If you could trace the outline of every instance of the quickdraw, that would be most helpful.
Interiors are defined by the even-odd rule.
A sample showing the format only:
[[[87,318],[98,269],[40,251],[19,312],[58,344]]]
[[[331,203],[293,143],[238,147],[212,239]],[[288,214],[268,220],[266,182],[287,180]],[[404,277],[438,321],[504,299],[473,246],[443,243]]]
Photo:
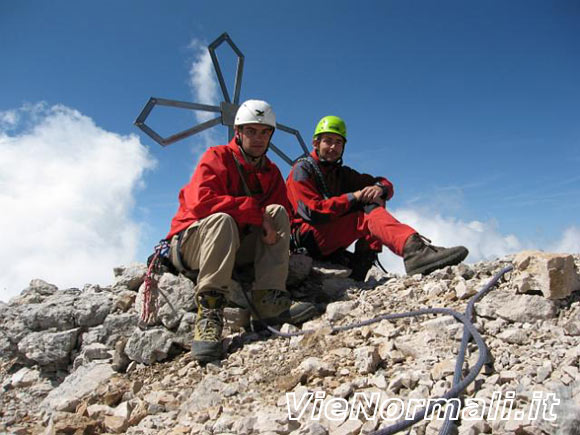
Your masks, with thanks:
[[[168,241],[163,239],[154,247],[154,253],[150,259],[144,281],[145,285],[143,293],[141,316],[141,321],[147,324],[157,311],[157,302],[152,302],[158,298],[153,299],[153,293],[159,291],[158,285],[158,277],[161,273],[161,267],[163,258],[168,258],[169,254],[170,246]]]

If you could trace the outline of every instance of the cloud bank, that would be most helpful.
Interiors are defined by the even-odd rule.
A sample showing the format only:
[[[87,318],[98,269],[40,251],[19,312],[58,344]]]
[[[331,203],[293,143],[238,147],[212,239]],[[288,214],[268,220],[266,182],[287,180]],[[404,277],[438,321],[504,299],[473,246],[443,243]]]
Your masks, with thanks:
[[[502,234],[496,221],[492,220],[484,222],[480,221],[465,222],[451,217],[444,217],[438,214],[430,215],[423,213],[411,208],[403,208],[392,211],[394,215],[401,221],[413,227],[420,233],[431,240],[434,245],[446,247],[460,245],[466,246],[469,250],[469,255],[466,260],[467,263],[475,263],[479,261],[495,259],[525,249],[539,249],[534,243],[520,240],[512,234]],[[404,274],[404,268],[402,259],[384,248],[380,256],[380,261],[389,272]]]
[[[143,185],[143,173],[155,165],[153,158],[135,135],[123,136],[100,128],[88,117],[68,107],[38,104],[0,113],[0,226],[3,230],[3,248],[0,252],[0,262],[3,266],[0,276],[0,300],[6,300],[19,293],[34,278],[41,278],[62,288],[81,287],[86,283],[109,284],[112,280],[112,267],[133,261],[137,252],[141,225],[131,217],[135,191]]]
[[[210,54],[206,46],[201,41],[194,39],[190,44],[189,48],[194,52],[194,57],[189,72],[189,85],[196,101],[197,102],[203,104],[217,105],[219,98],[218,84],[216,80]],[[208,112],[196,111],[196,115],[200,121],[203,121],[214,118],[216,114]]]
[[[550,247],[549,252],[571,253],[580,253],[580,228],[575,226],[571,226],[565,230],[560,240],[555,243]]]

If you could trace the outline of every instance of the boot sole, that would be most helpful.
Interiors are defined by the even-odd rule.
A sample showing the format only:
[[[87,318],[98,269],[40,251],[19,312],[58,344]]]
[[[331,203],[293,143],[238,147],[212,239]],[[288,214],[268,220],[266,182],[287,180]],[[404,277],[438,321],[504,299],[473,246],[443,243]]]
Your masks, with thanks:
[[[197,342],[193,341],[191,349],[191,357],[197,361],[203,363],[211,362],[212,361],[221,360],[223,356],[222,349],[222,345],[220,341],[218,350],[213,343]]]
[[[315,306],[313,306],[306,310],[299,316],[294,318],[290,318],[289,316],[280,315],[280,316],[264,319],[258,320],[252,317],[252,326],[254,330],[260,330],[264,329],[263,322],[270,326],[280,324],[287,323],[295,325],[295,324],[302,323],[316,316],[318,312]]]
[[[468,249],[462,249],[454,254],[444,258],[436,262],[427,264],[421,267],[412,270],[408,272],[407,271],[407,275],[412,275],[419,274],[426,275],[434,271],[447,266],[451,266],[456,265],[460,263],[467,257],[468,253]]]

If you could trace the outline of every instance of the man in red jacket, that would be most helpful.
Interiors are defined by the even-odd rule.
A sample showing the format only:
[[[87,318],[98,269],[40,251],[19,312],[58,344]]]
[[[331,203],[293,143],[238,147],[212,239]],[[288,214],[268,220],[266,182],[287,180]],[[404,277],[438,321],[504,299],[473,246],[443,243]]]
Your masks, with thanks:
[[[288,213],[290,209],[285,184],[278,168],[265,156],[276,126],[275,114],[268,103],[258,100],[248,100],[239,107],[235,119],[235,137],[229,144],[210,148],[203,155],[189,183],[179,193],[179,208],[171,224],[171,228],[166,238],[171,241],[170,259],[179,271],[198,270],[196,294],[198,308],[192,346],[192,357],[203,362],[222,358],[221,338],[223,325],[223,310],[228,294],[233,289],[232,272],[235,265],[253,263],[255,271],[252,295],[252,302],[258,314],[266,323],[301,322],[317,314],[314,305],[305,303],[292,303],[285,286],[288,270],[290,227]]]
[[[385,178],[362,174],[342,164],[342,158],[347,138],[345,121],[335,116],[326,116],[318,123],[313,138],[313,150],[308,157],[297,162],[292,169],[287,180],[288,195],[294,210],[292,229],[294,247],[305,248],[314,258],[323,258],[338,253],[356,240],[352,278],[363,281],[373,261],[384,245],[396,254],[403,257],[407,274],[426,274],[443,267],[460,263],[469,254],[465,247],[444,248],[431,245],[427,239],[417,233],[413,228],[398,221],[385,209],[385,202],[393,196],[393,185]]]

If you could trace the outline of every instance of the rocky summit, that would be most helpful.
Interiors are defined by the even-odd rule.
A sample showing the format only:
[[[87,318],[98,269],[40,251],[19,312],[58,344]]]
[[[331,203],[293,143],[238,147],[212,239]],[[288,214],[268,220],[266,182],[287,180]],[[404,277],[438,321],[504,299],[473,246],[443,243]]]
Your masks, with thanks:
[[[296,298],[315,302],[321,315],[301,326],[279,325],[284,336],[250,328],[245,292],[251,279],[251,271],[239,271],[235,278],[239,284],[225,313],[225,359],[201,366],[188,355],[195,318],[194,284],[185,277],[163,273],[151,298],[154,309],[146,322],[141,321],[145,265],[139,264],[116,268],[113,286],[86,285],[83,289],[60,289],[41,280],[33,280],[19,296],[0,306],[0,434],[88,434],[111,433],[144,434],[341,434],[394,433],[393,424],[419,416],[416,423],[401,432],[413,434],[577,434],[580,423],[580,256],[527,251],[491,261],[449,267],[425,276],[398,276],[371,269],[364,283],[349,279],[350,270],[338,266],[313,262],[308,256],[292,255],[288,287]],[[473,338],[463,347],[464,325],[448,312],[376,320],[380,316],[436,308],[464,314],[472,297],[508,265],[514,267],[476,303],[472,326],[485,345]],[[468,381],[458,398],[436,405],[432,413],[422,417],[418,412],[453,389],[457,357],[462,348],[466,352],[457,377]]]

